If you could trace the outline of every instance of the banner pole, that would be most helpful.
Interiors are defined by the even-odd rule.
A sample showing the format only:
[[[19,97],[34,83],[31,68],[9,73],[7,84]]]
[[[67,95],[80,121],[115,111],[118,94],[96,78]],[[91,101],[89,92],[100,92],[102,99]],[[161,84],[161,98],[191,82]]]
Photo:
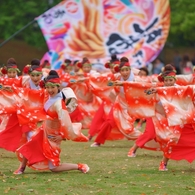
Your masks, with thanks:
[[[19,30],[17,31],[7,39],[0,44],[0,48],[1,47],[14,37],[19,33],[35,22],[37,20],[33,20],[27,24]]]

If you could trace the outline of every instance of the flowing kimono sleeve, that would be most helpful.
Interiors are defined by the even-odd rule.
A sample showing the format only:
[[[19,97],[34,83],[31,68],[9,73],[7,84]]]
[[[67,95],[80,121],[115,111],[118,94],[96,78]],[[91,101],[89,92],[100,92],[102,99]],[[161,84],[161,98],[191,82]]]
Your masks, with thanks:
[[[126,82],[122,85],[124,86],[125,97],[129,106],[128,111],[128,113],[132,116],[136,118],[142,118],[153,117],[155,114],[155,107],[156,101],[155,94],[147,95],[146,94],[144,91],[149,89],[152,87],[154,87],[154,85],[150,83],[130,82]]]
[[[181,125],[195,123],[195,109],[193,100],[194,94],[194,86],[178,86],[158,88],[158,95],[163,107],[165,111],[169,126]]]
[[[2,85],[7,86],[11,86],[22,87],[22,79],[23,81],[22,77],[17,77],[19,78],[2,78],[0,79],[0,83],[2,83]]]
[[[42,89],[38,90],[35,90],[27,88],[17,88],[14,90],[16,90],[18,95],[17,98],[18,98],[17,103],[17,113],[19,121],[19,123],[23,125],[27,124],[32,123],[36,124],[38,122],[43,121],[49,118],[44,110],[44,102],[46,97],[45,92],[46,91]]]
[[[10,89],[11,91],[4,90],[0,90],[0,114],[9,114],[16,113],[17,109],[18,96],[17,91],[16,89],[15,91],[15,89],[11,87]]]
[[[65,102],[63,100],[59,100],[54,103],[54,109],[57,113],[58,114],[58,118],[60,121],[61,126],[60,131],[60,133],[63,139],[66,139],[74,141],[83,142],[87,142],[88,140],[88,138],[81,133],[81,127],[82,127],[81,123],[72,123],[68,112],[66,108]]]
[[[18,119],[20,124],[25,125],[25,124],[34,123],[45,120],[46,119],[50,117],[48,116],[47,116],[43,106],[46,97],[45,92],[44,90],[36,90],[25,88],[21,88],[13,86],[9,88],[9,92],[8,90],[0,90],[0,114],[10,114],[17,113]]]
[[[177,75],[176,78],[176,83],[181,86],[190,85],[195,84],[195,82],[194,75],[192,74],[188,75]]]
[[[115,100],[116,94],[117,96],[116,92],[113,87],[109,86],[108,85],[108,81],[110,81],[115,80],[115,79],[112,74],[101,74],[103,75],[94,76],[90,76],[89,82],[91,86],[93,94],[99,97],[103,100],[105,101],[114,99],[113,101]],[[111,94],[112,92],[112,96]],[[115,98],[112,98],[113,97]]]
[[[62,91],[64,94],[66,98],[66,107],[69,113],[71,113],[75,110],[78,105],[78,101],[76,96],[74,92],[71,88],[67,87],[65,88],[63,88]]]

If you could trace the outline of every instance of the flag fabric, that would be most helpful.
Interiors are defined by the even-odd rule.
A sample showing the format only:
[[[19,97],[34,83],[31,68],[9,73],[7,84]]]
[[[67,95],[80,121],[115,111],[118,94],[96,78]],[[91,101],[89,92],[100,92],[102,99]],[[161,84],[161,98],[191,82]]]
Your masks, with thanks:
[[[138,0],[134,1],[128,0],[65,0],[36,18],[47,43],[49,50],[44,56],[43,59],[48,59],[52,65],[52,69],[58,69],[63,61],[67,58],[75,60],[87,57],[94,63],[99,62],[97,63],[105,62],[113,53],[120,57],[124,56],[128,57],[132,66],[139,68],[154,60],[158,55],[162,49],[166,41],[168,35],[170,23],[170,9],[168,0]]]

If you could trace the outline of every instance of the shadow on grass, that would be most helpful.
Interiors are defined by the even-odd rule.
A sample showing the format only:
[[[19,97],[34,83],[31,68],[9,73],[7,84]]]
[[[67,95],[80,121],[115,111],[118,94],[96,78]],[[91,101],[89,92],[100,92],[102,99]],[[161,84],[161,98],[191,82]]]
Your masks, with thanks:
[[[114,148],[112,149],[117,148],[128,148],[129,149],[131,147],[122,145],[121,146],[119,145],[114,145],[110,146],[108,145],[104,145],[99,147],[100,148]]]
[[[188,173],[193,173],[194,174],[195,173],[195,169],[193,168],[180,169],[178,168],[176,169],[172,168],[174,169],[169,168],[169,172],[176,173],[181,173],[182,171],[183,174]]]
[[[1,155],[2,158],[11,159],[15,159],[17,157],[15,156],[5,156]]]
[[[156,154],[154,152],[154,155],[150,154],[141,153],[143,154],[141,154],[137,153],[136,156],[136,158],[143,157],[151,158],[162,159],[162,155]]]

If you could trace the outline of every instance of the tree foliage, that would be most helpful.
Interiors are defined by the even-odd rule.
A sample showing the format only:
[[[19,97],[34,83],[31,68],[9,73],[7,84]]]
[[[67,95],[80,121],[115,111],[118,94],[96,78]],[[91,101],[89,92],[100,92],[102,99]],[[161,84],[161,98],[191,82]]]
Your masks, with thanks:
[[[0,39],[5,40],[7,39],[16,32],[32,21],[38,16],[45,12],[47,10],[62,1],[58,0],[30,0],[26,1],[22,0],[2,0],[0,3]],[[30,44],[38,47],[42,47],[46,46],[44,38],[39,27],[37,23],[35,22],[17,35],[15,38],[21,40],[22,40]]]
[[[180,46],[195,46],[195,32],[194,34],[195,26],[195,0],[170,0],[171,16],[171,22],[170,31],[168,39],[169,42],[173,43],[173,45]]]
[[[36,17],[40,15],[50,8],[62,1],[60,0],[30,0],[26,1],[22,0],[0,0],[0,39],[5,40],[23,27],[30,22]],[[170,0],[171,14],[171,24],[170,31],[168,39],[168,42],[176,46],[195,46],[195,32],[194,34],[195,26],[195,0]],[[37,23],[34,23],[18,34],[15,38],[21,40],[23,40],[31,45],[38,47],[44,47],[46,46],[44,38],[39,27]]]

